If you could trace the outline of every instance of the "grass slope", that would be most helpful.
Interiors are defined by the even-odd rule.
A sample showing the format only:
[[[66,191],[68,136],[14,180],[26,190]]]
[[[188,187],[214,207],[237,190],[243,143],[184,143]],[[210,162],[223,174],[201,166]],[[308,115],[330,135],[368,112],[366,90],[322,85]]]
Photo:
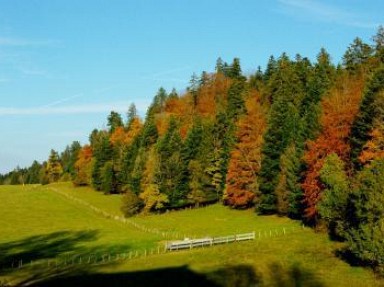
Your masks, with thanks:
[[[137,224],[162,231],[193,237],[224,235],[253,231],[262,237],[250,242],[235,243],[208,248],[153,255],[101,265],[82,265],[56,269],[51,267],[41,268],[1,269],[0,276],[11,282],[33,286],[248,286],[253,283],[259,286],[382,286],[383,282],[374,278],[373,273],[366,269],[350,266],[336,257],[333,252],[341,245],[330,241],[325,234],[316,234],[310,229],[301,227],[299,223],[288,219],[271,216],[265,217],[256,216],[254,212],[231,210],[220,205],[215,205],[198,209],[170,212],[162,215],[140,216],[131,219]],[[153,248],[164,243],[164,238],[158,234],[142,231],[132,226],[101,216],[85,206],[74,202],[53,190],[67,193],[106,211],[111,214],[120,216],[120,196],[105,196],[88,188],[74,188],[69,184],[62,183],[45,187],[37,186],[0,186],[0,264],[9,262],[13,258],[24,258],[25,262],[33,260],[56,258],[68,253],[79,254],[88,254],[108,252],[123,252]],[[282,234],[283,227],[287,232]]]

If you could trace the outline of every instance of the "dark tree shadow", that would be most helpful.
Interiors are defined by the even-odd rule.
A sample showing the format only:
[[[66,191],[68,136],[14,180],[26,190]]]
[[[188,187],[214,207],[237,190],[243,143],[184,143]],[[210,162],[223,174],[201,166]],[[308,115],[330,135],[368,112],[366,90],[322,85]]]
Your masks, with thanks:
[[[285,269],[280,263],[274,263],[269,266],[271,283],[267,286],[280,287],[278,286],[291,287],[307,286],[310,287],[321,287],[326,286],[321,281],[319,277],[312,272],[302,267],[297,263],[292,265]]]
[[[74,232],[68,231],[57,232],[49,234],[29,237],[21,240],[0,244],[0,276],[11,277],[15,273],[21,273],[25,274],[21,282],[17,282],[18,285],[23,286],[50,279],[93,272],[95,265],[100,264],[109,265],[118,264],[118,260],[110,260],[110,254],[115,255],[124,252],[130,251],[130,245],[99,245],[91,247],[86,246],[84,243],[96,240],[99,232],[96,230]],[[95,259],[100,261],[95,263]]]
[[[64,276],[57,276],[40,281],[28,286],[50,287],[79,286],[85,287],[89,286],[98,287],[104,286],[113,287],[135,286],[156,287],[177,287],[181,286],[186,287],[193,287],[197,286],[202,287],[248,287],[253,286],[292,287],[306,286],[313,287],[322,287],[324,285],[314,274],[295,265],[285,269],[280,264],[272,264],[269,268],[272,277],[265,278],[251,266],[245,265],[230,266],[207,273],[198,273],[188,268],[188,266],[141,271],[120,273],[112,273],[106,274],[86,272],[80,272],[76,274],[64,274]]]
[[[37,286],[41,287],[50,286],[79,286],[83,287],[90,286],[106,286],[110,287],[135,286],[164,287],[188,286],[238,287],[261,286],[284,287],[299,286],[320,287],[325,286],[316,275],[297,264],[285,267],[277,263],[271,264],[268,268],[269,272],[260,273],[253,266],[245,265],[228,266],[209,272],[197,272],[186,266],[140,271],[113,273],[100,273],[100,263],[112,270],[116,264],[121,264],[121,260],[109,260],[101,262],[86,262],[71,264],[57,265],[58,259],[63,253],[75,255],[79,257],[90,258],[90,254],[101,254],[125,252],[129,251],[128,245],[97,246],[90,248],[83,243],[97,239],[98,235],[96,230],[76,232],[58,232],[46,235],[36,236],[13,242],[0,244],[0,263],[3,267],[0,271],[0,275],[10,276],[18,274],[19,278],[11,282],[20,286]],[[41,262],[44,264],[27,264],[21,268],[9,268],[9,262],[22,259],[26,262],[31,261]],[[54,264],[49,264],[51,258]]]
[[[97,239],[98,232],[95,230],[73,232],[65,231],[57,232],[45,235],[41,235],[28,237],[22,240],[0,244],[0,270],[5,270],[17,263],[21,260],[25,263],[38,260],[55,258],[57,256],[64,253],[73,252],[77,252],[83,249],[78,246],[78,243],[92,241]]]

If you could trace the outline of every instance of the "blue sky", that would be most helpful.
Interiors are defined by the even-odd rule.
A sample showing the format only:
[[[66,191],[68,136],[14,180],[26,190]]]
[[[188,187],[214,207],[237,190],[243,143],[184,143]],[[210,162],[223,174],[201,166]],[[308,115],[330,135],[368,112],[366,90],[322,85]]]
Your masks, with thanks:
[[[125,114],[130,103],[134,102],[142,115],[161,85],[169,91],[174,87],[179,91],[185,89],[193,72],[213,71],[218,56],[229,62],[235,57],[240,57],[244,73],[251,73],[260,65],[264,67],[270,55],[279,56],[283,51],[293,57],[297,52],[313,60],[322,46],[332,55],[335,64],[339,62],[347,47],[357,36],[368,42],[383,22],[384,1],[380,0],[201,0],[88,0],[0,0],[0,174],[19,166],[23,167],[31,164],[34,158],[41,161],[46,159],[51,148],[61,151],[75,139],[85,144],[92,129],[105,127],[108,114],[112,110]]]

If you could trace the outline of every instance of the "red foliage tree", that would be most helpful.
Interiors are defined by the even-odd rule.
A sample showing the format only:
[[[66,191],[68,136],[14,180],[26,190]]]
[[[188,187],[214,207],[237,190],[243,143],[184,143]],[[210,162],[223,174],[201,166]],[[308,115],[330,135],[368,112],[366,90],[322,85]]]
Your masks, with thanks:
[[[350,152],[349,137],[353,121],[358,112],[363,86],[363,81],[353,77],[342,76],[339,80],[338,84],[330,91],[329,95],[322,100],[321,105],[323,111],[320,121],[322,129],[318,137],[313,141],[308,141],[306,151],[304,155],[304,160],[307,166],[302,185],[304,192],[304,202],[306,207],[304,216],[310,221],[316,222],[318,213],[317,205],[321,198],[321,194],[324,187],[319,177],[320,170],[323,166],[325,158],[332,153],[336,153],[344,162],[348,162]]]

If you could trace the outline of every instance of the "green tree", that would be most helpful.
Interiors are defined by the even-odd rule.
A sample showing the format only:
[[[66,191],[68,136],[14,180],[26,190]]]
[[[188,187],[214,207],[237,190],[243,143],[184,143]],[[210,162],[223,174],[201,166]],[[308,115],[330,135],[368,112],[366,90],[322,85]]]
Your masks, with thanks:
[[[166,194],[169,200],[169,204],[174,207],[181,206],[185,204],[187,200],[187,195],[188,189],[187,184],[183,179],[185,175],[179,172],[185,170],[182,159],[181,152],[183,149],[183,143],[178,128],[176,119],[171,116],[168,129],[164,136],[157,142],[157,148],[159,159],[159,167],[158,180],[160,192]]]
[[[363,64],[367,62],[368,60],[372,55],[372,49],[368,44],[364,43],[359,37],[355,38],[353,42],[348,48],[343,57],[343,64],[346,69],[350,71],[357,71],[359,67]]]
[[[116,193],[116,186],[115,173],[113,167],[113,162],[109,161],[104,164],[104,165],[101,170],[101,189],[105,194],[109,194]]]
[[[106,163],[112,160],[113,152],[111,144],[109,140],[109,135],[106,131],[102,131],[94,130],[90,137],[90,142],[93,153],[94,162],[93,166],[92,175],[92,184],[96,190],[105,190],[103,187],[103,169]]]
[[[132,123],[138,115],[137,116],[137,111],[136,107],[134,103],[132,103],[129,107],[127,114],[127,128],[129,129]]]
[[[32,163],[31,167],[29,167],[27,172],[25,182],[29,184],[35,184],[40,183],[40,179],[39,175],[41,171],[42,167],[42,165],[38,162],[36,160]]]
[[[354,164],[355,168],[360,169],[361,165],[358,160],[358,158],[361,152],[363,147],[367,141],[371,139],[370,133],[373,127],[373,123],[375,119],[383,116],[383,111],[377,103],[383,95],[384,85],[384,65],[381,65],[374,73],[369,81],[366,86],[360,106],[358,114],[352,125],[350,138],[351,144],[351,158]]]
[[[229,72],[228,75],[229,77],[234,79],[238,79],[242,78],[242,73],[241,69],[240,60],[239,58],[234,58],[232,63],[229,68]]]
[[[240,116],[245,113],[246,110],[244,98],[245,88],[245,83],[242,81],[235,81],[231,86],[228,91],[227,99],[228,103],[227,110],[227,114],[230,120],[232,121],[236,121],[239,117]]]
[[[204,176],[204,172],[202,166],[200,162],[196,160],[191,160],[188,165],[189,177],[189,187],[190,191],[188,195],[188,199],[197,207],[201,204],[206,201],[206,195],[203,189],[203,187],[202,180]]]
[[[321,218],[324,219],[327,224],[330,236],[333,238],[342,238],[345,236],[347,211],[349,196],[349,181],[345,171],[345,164],[334,152],[326,157],[324,164],[320,172],[320,178],[326,189],[323,191],[321,200],[318,207]]]
[[[120,114],[114,111],[112,111],[108,117],[108,122],[107,124],[109,128],[109,132],[112,133],[116,130],[117,127],[121,127],[124,125],[123,122],[122,118]]]
[[[376,57],[379,58],[382,63],[384,63],[384,26],[380,25],[376,34],[373,38],[373,40],[375,44],[374,48]]]
[[[384,246],[383,242],[384,234],[384,197],[383,193],[384,179],[384,158],[373,162],[358,173],[354,189],[351,198],[351,206],[349,210],[350,214],[347,222],[349,226],[346,235],[349,251],[356,256],[358,260],[369,265],[383,273],[384,269]]]
[[[287,192],[297,193],[296,184],[289,184],[294,190],[288,191],[281,187],[286,179],[287,174],[283,175],[278,179],[283,168],[283,172],[290,171],[290,181],[294,181],[292,172],[296,173],[296,182],[299,182],[299,174],[300,168],[298,168],[297,159],[289,158],[295,168],[291,170],[281,165],[281,157],[285,150],[292,144],[296,150],[295,156],[299,159],[303,148],[305,140],[305,134],[303,130],[303,122],[301,113],[303,102],[306,97],[306,88],[309,81],[311,66],[307,60],[303,59],[299,56],[296,57],[297,63],[291,61],[285,53],[279,59],[277,63],[277,67],[268,82],[268,90],[272,103],[269,114],[268,126],[264,138],[264,144],[262,149],[263,157],[259,179],[259,183],[261,195],[257,208],[258,212],[267,214],[276,213],[278,200],[276,192],[279,184],[279,202],[284,203],[289,197]]]
[[[75,175],[75,164],[77,160],[81,147],[80,143],[78,141],[74,141],[71,145],[66,147],[64,151],[60,154],[60,162],[62,163],[63,169],[63,173],[70,176],[71,179],[73,179]]]
[[[166,194],[160,192],[159,187],[157,184],[151,184],[147,185],[144,191],[139,195],[140,199],[142,199],[144,203],[144,207],[143,211],[144,213],[148,213],[155,210],[159,210],[163,208],[169,202],[168,198]]]
[[[126,190],[124,195],[122,199],[122,203],[121,210],[125,217],[131,217],[136,214],[140,212],[143,207],[143,201],[134,193],[128,190]]]
[[[49,182],[57,182],[60,178],[63,172],[63,169],[61,164],[60,161],[58,153],[54,150],[52,149],[47,163],[46,170],[47,177]]]
[[[274,56],[270,56],[270,57],[267,64],[266,69],[264,73],[264,77],[263,77],[265,82],[269,81],[272,77],[272,75],[276,72],[277,68],[278,68],[276,58],[275,60]]]

